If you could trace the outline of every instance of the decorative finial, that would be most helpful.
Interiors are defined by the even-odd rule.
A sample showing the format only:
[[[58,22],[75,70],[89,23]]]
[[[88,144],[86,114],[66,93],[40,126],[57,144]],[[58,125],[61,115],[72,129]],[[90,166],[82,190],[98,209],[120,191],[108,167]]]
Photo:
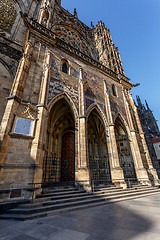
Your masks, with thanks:
[[[150,110],[149,106],[146,100],[145,99],[145,103],[148,110]]]
[[[94,29],[94,26],[92,20],[91,23],[91,29]]]
[[[74,8],[74,17],[78,18],[76,17],[78,17],[77,14],[76,8]]]

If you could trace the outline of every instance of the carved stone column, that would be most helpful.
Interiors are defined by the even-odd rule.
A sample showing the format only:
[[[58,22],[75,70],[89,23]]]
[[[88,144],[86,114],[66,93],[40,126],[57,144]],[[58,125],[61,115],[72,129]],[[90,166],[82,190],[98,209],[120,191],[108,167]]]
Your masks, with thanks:
[[[104,81],[104,88],[105,104],[107,116],[109,126],[108,133],[107,142],[110,159],[111,175],[113,183],[114,183],[123,187],[124,188],[128,187],[127,186],[125,182],[124,177],[123,171],[120,165],[118,154],[117,145],[116,141],[114,125],[112,115],[111,109],[108,92],[107,89],[105,79]]]
[[[146,183],[150,185],[150,183],[146,169],[144,168],[140,152],[136,136],[135,130],[134,128],[132,119],[128,103],[125,94],[125,92],[124,87],[122,90],[124,102],[126,112],[129,126],[129,130],[131,135],[129,136],[131,137],[130,142],[131,149],[134,162],[135,166],[135,167],[137,178],[140,182],[146,184]]]
[[[84,181],[83,184],[83,185],[86,189],[90,190],[89,183],[89,171],[87,161],[87,141],[86,122],[85,112],[84,101],[84,96],[83,75],[83,71],[81,67],[79,70],[79,116],[80,114],[79,120],[79,124],[78,128],[79,134],[79,152],[78,156],[79,156],[78,164],[78,168],[76,174],[76,180],[80,181]]]
[[[142,143],[144,151],[145,151],[145,156],[148,164],[149,170],[148,168],[149,173],[153,176],[154,180],[154,184],[156,185],[159,184],[159,181],[157,173],[153,166],[150,155],[148,149],[145,139],[144,132],[143,132],[139,117],[137,110],[137,109],[133,100],[132,95],[129,91],[128,94],[131,106],[132,106],[135,116],[135,117],[137,124],[138,128]]]
[[[8,101],[6,107],[1,124],[0,131],[0,157],[1,163],[5,161],[5,156],[7,151],[8,143],[10,137],[8,134],[11,129],[12,124],[14,116],[15,113],[21,101],[21,99],[25,85],[25,83],[28,73],[30,65],[30,57],[32,50],[32,43],[29,41],[26,46],[25,51],[20,61],[18,68],[11,91],[9,98],[8,96]]]
[[[45,139],[46,130],[47,122],[46,124],[47,112],[46,106],[47,96],[47,90],[48,82],[50,77],[51,59],[51,51],[48,49],[46,49],[46,53],[44,65],[43,70],[43,75],[42,79],[40,92],[39,97],[39,104],[37,105],[38,111],[38,119],[35,132],[35,137],[32,143],[31,152],[31,156],[34,160],[37,167],[35,170],[34,178],[33,182],[36,183],[41,183],[42,179],[43,164],[44,154],[43,138]],[[36,186],[39,187],[39,186],[40,185]]]

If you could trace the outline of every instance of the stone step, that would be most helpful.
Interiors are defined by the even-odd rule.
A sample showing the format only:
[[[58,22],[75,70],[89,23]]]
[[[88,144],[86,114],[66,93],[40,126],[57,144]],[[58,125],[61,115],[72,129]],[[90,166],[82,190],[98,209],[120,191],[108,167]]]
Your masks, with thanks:
[[[56,194],[56,195],[54,194],[48,197],[42,196],[40,197],[42,198],[38,198],[34,199],[32,203],[38,203],[50,201],[55,201],[61,199],[65,199],[70,198],[79,197],[79,193],[82,196],[86,196],[90,193],[88,193],[84,191],[85,192],[78,193],[80,192],[76,193],[74,191],[74,194],[60,194],[62,195]],[[114,189],[104,189],[100,192],[110,193],[114,192],[116,193],[120,191],[120,192],[123,191],[124,191],[124,189],[122,188],[117,187]],[[129,189],[127,189],[125,190],[126,192],[126,190],[129,191]],[[97,190],[95,193],[98,192]]]
[[[94,189],[102,189],[100,188],[104,189],[104,188],[108,189],[121,188],[123,187],[113,186],[110,188],[104,185],[102,186],[94,186]],[[138,187],[136,188],[141,188],[150,187],[148,185],[136,184],[131,184],[131,188]]]
[[[132,184],[131,188],[142,188],[151,187],[147,185],[135,185],[133,186]],[[109,191],[110,188],[104,187],[106,186],[102,186],[100,187],[97,186],[93,188],[97,190],[98,189],[108,189]],[[116,186],[110,189],[112,190],[113,189],[114,191],[115,188],[118,189],[124,189],[121,187],[116,187]]]
[[[143,188],[147,188],[152,186],[144,185],[145,186],[141,185],[132,185],[131,188],[141,188],[139,189]]]
[[[71,187],[73,188],[69,187],[64,187],[58,188],[53,187],[49,188],[43,188],[42,192],[43,194],[50,193],[55,193],[56,191],[56,193],[60,192],[71,191],[80,190],[80,188]]]
[[[79,194],[60,195],[60,196],[58,195],[54,197],[50,198],[52,197],[47,198],[49,197],[40,198],[33,200],[33,202],[29,204],[22,205],[21,207],[33,208],[35,206],[41,206],[48,203],[48,205],[54,202],[63,201],[68,201],[68,199],[78,199],[80,196],[86,198],[84,197],[89,197],[93,194],[92,193],[89,193],[85,192],[83,193]],[[101,193],[101,196],[105,194],[110,195],[116,195],[133,191],[141,192],[147,189],[140,189],[142,190],[136,189],[116,189],[118,190],[110,191],[98,191],[94,193],[96,196],[97,194],[100,195]],[[154,188],[149,188],[146,190],[151,190]]]
[[[131,191],[136,191],[134,190],[142,191],[148,189],[149,190],[154,188],[152,187],[148,187],[150,186],[143,188],[129,188],[123,189],[123,188],[115,190],[112,190],[108,191],[108,189],[103,188],[105,189],[99,189],[98,191],[98,188],[95,192],[95,193],[99,193],[102,192],[107,193],[108,192],[109,193],[116,192]]]
[[[90,208],[93,207],[99,206],[107,204],[115,203],[116,202],[130,200],[152,195],[159,194],[160,192],[159,190],[158,190],[153,193],[143,194],[135,196],[124,197],[110,200],[111,201],[106,200],[102,202],[98,202],[90,204],[85,204],[80,206],[68,207],[61,209],[54,210],[52,211],[48,211],[44,213],[40,213],[28,215],[20,214],[6,214],[0,215],[0,219],[8,219],[23,220],[30,220],[38,218],[46,217],[56,215],[62,213],[73,211]]]
[[[85,197],[80,197],[76,199],[71,199],[60,201],[53,202],[51,205],[45,204],[47,205],[42,205],[38,207],[28,208],[24,208],[20,207],[15,209],[12,209],[8,212],[10,213],[29,214],[30,214],[47,211],[56,209],[63,208],[67,206],[71,206],[80,205],[87,203],[90,203],[98,201],[104,201],[104,199],[108,199],[119,198],[123,197],[140,195],[145,193],[147,194],[151,192],[159,191],[159,189],[152,189],[154,190],[146,191],[144,190],[143,192],[135,191],[134,192],[130,191],[124,192],[117,194],[108,194],[104,195],[104,194],[99,195],[99,194],[95,196],[96,195],[92,195]]]
[[[42,193],[41,195],[37,196],[37,198],[50,197],[58,195],[65,195],[66,193],[66,195],[70,194],[83,193],[87,191],[83,190],[77,190],[75,189],[71,191],[65,191],[57,192],[51,193],[53,192],[49,193]]]
[[[54,193],[52,194],[60,192],[61,194],[61,192],[76,191],[82,191],[82,189],[80,188],[70,188],[66,189],[64,188],[58,189],[56,190],[55,188],[49,189],[50,188],[46,189],[43,189],[43,190],[41,194],[44,194],[42,195],[46,194],[50,194]],[[112,186],[107,186],[105,185],[104,187],[109,190],[116,189],[122,189],[122,187]],[[97,187],[99,186],[95,186],[95,189],[99,188]],[[101,187],[103,188],[102,185]]]
[[[94,185],[95,190],[97,188],[105,188],[110,189],[121,188],[123,187],[119,187],[114,185],[110,186],[106,185]]]
[[[153,189],[153,190],[138,192],[137,191],[135,192],[130,191],[132,192],[128,192],[124,194],[125,193],[114,195],[104,195],[104,199],[105,198],[108,200],[116,199],[120,198],[134,196],[132,197],[136,196],[134,197],[144,195],[146,194],[155,193],[159,192],[160,194],[160,190],[158,189]]]
[[[20,205],[26,204],[27,202],[27,206],[30,202],[30,200],[20,199],[22,200],[9,200],[4,202],[0,202],[0,213],[6,212],[7,210],[18,207]]]
[[[78,200],[83,200],[91,198],[96,198],[100,197],[100,196],[87,193],[87,194],[82,196],[80,195],[76,196],[76,197],[60,199],[49,201],[39,202],[41,203],[25,204],[20,206],[16,209],[21,208],[35,208],[45,206],[54,205],[60,203],[74,202]]]
[[[56,193],[55,195],[55,193],[47,195],[45,194],[46,195],[42,194],[41,196],[38,196],[38,198],[34,199],[33,202],[39,202],[44,200],[47,199],[50,201],[51,200],[67,197],[73,197],[78,195],[79,197],[79,194],[89,194],[84,190],[80,190],[82,191],[74,192],[76,191],[72,192],[61,192],[60,194]],[[106,189],[106,193],[107,191],[110,192],[116,192],[120,190],[123,190],[123,188],[118,188],[118,187],[114,189]]]
[[[122,194],[124,195],[130,193],[135,193],[140,194],[144,192],[150,192],[155,190],[159,190],[157,188],[154,188],[150,189],[142,189],[144,190],[140,189],[142,190],[138,189],[131,189],[133,190],[129,189],[123,189],[122,191],[112,192],[108,192],[102,191],[93,193],[96,195],[103,196],[113,196],[122,195]]]
[[[59,199],[63,199],[72,198],[82,195],[80,196],[85,196],[91,193],[85,192],[81,192],[83,193],[70,194],[66,195],[68,194],[63,195],[59,195],[48,197],[37,198],[32,201],[32,203],[40,203],[46,201],[55,201]]]
[[[138,193],[148,192],[148,190],[144,189],[143,191],[141,190],[126,190],[125,188],[125,190],[117,192],[112,192],[114,193],[108,192],[110,193],[103,192],[97,193],[97,192],[94,194],[90,193],[82,194],[81,195],[77,194],[76,197],[74,194],[71,198],[70,194],[66,199],[66,195],[62,198],[51,199],[50,201],[46,201],[46,199],[45,198],[43,202],[39,202],[35,203],[35,202],[28,204],[24,204],[19,207],[22,208],[33,208],[45,206],[54,205],[59,203],[72,202],[79,200],[83,200],[88,199],[95,197],[105,197],[116,196],[114,197],[124,194],[122,195],[129,193]],[[155,190],[152,187],[151,191]]]
[[[27,209],[29,208],[18,208],[9,210],[8,213],[13,214],[32,214],[42,212],[50,211],[54,210],[68,207],[72,206],[76,206],[92,203],[101,201],[105,201],[105,199],[100,197],[96,198],[98,197],[91,196],[93,197],[91,199],[87,199],[85,198],[84,200],[80,200],[80,199],[75,201],[75,200],[70,202],[60,203],[55,204],[50,206],[42,206],[42,207]]]

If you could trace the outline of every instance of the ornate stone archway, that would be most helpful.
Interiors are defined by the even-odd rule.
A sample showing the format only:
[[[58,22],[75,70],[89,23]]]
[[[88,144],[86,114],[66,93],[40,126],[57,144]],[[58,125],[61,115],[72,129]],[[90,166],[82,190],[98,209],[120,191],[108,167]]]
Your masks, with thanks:
[[[117,146],[119,159],[121,168],[123,169],[124,174],[124,178],[127,179],[131,178],[132,179],[136,179],[136,175],[134,163],[131,150],[129,137],[126,129],[124,124],[123,123],[122,119],[118,114],[118,116],[115,121],[115,133]]]
[[[61,97],[56,101],[50,110],[48,121],[47,131],[46,146],[46,150],[43,167],[43,182],[49,182],[70,181],[74,181],[75,177],[75,119],[74,112],[65,97]]]
[[[109,157],[107,145],[106,133],[105,129],[105,125],[99,112],[96,106],[94,106],[90,112],[87,118],[87,126],[88,146],[88,151],[89,167],[91,180],[112,182],[111,181],[111,175],[110,170]]]

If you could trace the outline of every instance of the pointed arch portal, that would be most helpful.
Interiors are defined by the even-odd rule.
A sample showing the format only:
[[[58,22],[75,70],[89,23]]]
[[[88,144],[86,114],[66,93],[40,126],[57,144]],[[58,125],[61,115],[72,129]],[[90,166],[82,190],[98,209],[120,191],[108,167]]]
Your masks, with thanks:
[[[124,174],[124,178],[127,179],[129,178],[136,179],[136,176],[134,164],[131,151],[130,144],[127,132],[125,127],[120,117],[118,116],[115,122],[115,131],[117,146],[119,159],[121,168],[123,169]]]
[[[88,117],[87,125],[88,143],[88,147],[89,165],[91,180],[97,180],[97,181],[101,180],[105,180],[110,183],[111,179],[108,151],[107,147],[106,136],[104,125],[104,124],[96,108],[94,108],[90,113]]]
[[[62,98],[56,102],[51,109],[48,120],[47,135],[47,146],[46,155],[44,160],[43,173],[43,182],[51,182],[70,181],[74,181],[75,177],[75,121],[73,112],[69,104],[65,99],[66,98]]]

